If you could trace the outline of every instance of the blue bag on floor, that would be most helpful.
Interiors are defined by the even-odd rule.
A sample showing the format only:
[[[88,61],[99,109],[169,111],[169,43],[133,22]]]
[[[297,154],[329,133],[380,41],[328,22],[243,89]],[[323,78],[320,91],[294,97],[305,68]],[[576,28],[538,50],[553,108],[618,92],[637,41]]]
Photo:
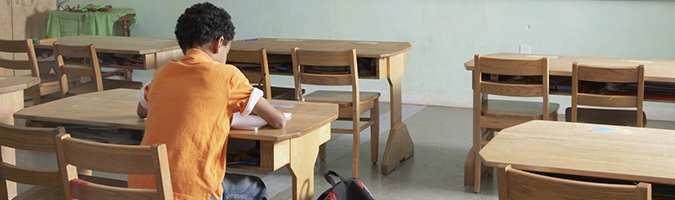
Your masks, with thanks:
[[[374,200],[370,192],[362,182],[355,179],[346,180],[335,172],[330,170],[329,170],[324,173],[324,176],[328,183],[330,183],[332,187],[323,193],[319,196],[318,200]],[[335,183],[335,182],[331,175],[339,178],[341,182]]]

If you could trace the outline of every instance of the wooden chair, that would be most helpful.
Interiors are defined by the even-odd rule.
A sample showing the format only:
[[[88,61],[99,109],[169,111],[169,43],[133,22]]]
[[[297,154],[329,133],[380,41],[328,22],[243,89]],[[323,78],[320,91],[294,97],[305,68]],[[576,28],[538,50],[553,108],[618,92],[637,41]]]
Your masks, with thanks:
[[[644,65],[628,67],[605,67],[579,64],[573,62],[572,89],[572,99],[571,116],[569,121],[576,122],[599,123],[617,125],[627,125],[640,127],[644,127],[646,115],[643,111],[644,91]],[[637,83],[637,92],[633,95],[619,95],[601,94],[579,93],[579,81],[586,81],[612,83]],[[578,108],[579,105],[602,107],[633,107],[637,110],[613,110],[589,108]]]
[[[54,53],[57,64],[57,77],[58,77],[61,90],[61,97],[86,93],[118,88],[124,88],[139,89],[143,86],[141,82],[128,81],[124,80],[104,79],[102,77],[95,48],[93,44],[82,46],[61,45],[56,42],[54,44]],[[85,83],[79,83],[72,88],[71,89],[67,83],[67,75],[70,75],[82,77],[89,77],[93,80]],[[70,58],[82,58],[89,64],[81,65],[74,65],[66,64],[63,57]]]
[[[263,90],[265,99],[276,99],[293,100],[295,99],[294,92],[295,92],[294,88],[271,87],[269,75],[270,75],[269,66],[266,49],[263,49],[257,50],[230,50],[228,54],[227,61],[229,64],[233,64],[238,66],[245,66],[240,68],[242,72],[247,78],[251,84],[257,84]],[[256,72],[251,70],[245,70],[250,65],[255,68],[260,68],[260,72]]]
[[[3,68],[15,70],[29,70],[32,77],[40,78],[40,84],[24,90],[25,96],[31,96],[33,100],[33,105],[41,104],[41,97],[45,95],[56,93],[60,91],[59,86],[59,81],[55,74],[41,74],[39,71],[38,65],[32,40],[29,39],[25,40],[4,40],[0,39],[0,52],[9,53],[23,53],[27,55],[27,60],[13,59],[4,59],[0,58],[0,68]]]
[[[359,88],[356,49],[341,51],[315,51],[301,50],[297,48],[292,48],[292,57],[295,85],[296,96],[298,100],[313,102],[322,102],[337,103],[339,106],[339,116],[338,120],[352,120],[352,129],[330,129],[334,133],[340,133],[353,134],[353,144],[352,177],[357,178],[358,172],[360,141],[360,132],[370,127],[371,137],[371,161],[376,164],[378,157],[379,123],[379,92],[360,92]],[[329,91],[321,90],[313,92],[309,94],[302,94],[302,84],[307,84],[329,86],[340,86],[351,85],[351,91]],[[348,71],[341,73],[323,73],[305,69],[310,66],[314,67],[318,66],[330,68],[334,68],[338,67],[343,68],[347,65]],[[320,148],[320,158],[325,160],[325,143]],[[365,111],[370,111],[370,117],[366,118],[360,117]],[[361,125],[361,121],[365,121],[365,125]]]
[[[34,185],[35,186],[22,193],[17,195],[13,200],[26,199],[34,200],[43,199],[62,199],[63,195],[59,170],[53,170],[36,169],[17,166],[6,162],[0,157],[0,199],[4,200],[8,200],[8,192],[6,182],[7,180],[19,183]],[[17,127],[0,123],[0,145],[13,148],[33,151],[56,152],[54,138],[58,133],[65,133],[64,127],[50,128],[33,128]]]
[[[61,172],[61,180],[64,187],[65,195],[65,199],[74,198],[82,200],[97,199],[95,200],[118,199],[173,199],[173,195],[166,146],[163,144],[148,146],[122,145],[108,144],[92,142],[71,138],[69,134],[62,134],[56,135],[56,145],[59,168]],[[145,174],[154,175],[157,189],[143,189],[116,187],[92,182],[84,181],[79,178],[76,167],[98,171],[122,174]]]
[[[510,59],[486,57],[475,55],[475,67],[473,74],[474,103],[473,108],[473,145],[467,156],[465,164],[465,185],[474,184],[474,191],[479,193],[481,177],[483,172],[481,159],[478,154],[480,150],[494,135],[495,131],[532,120],[542,119],[547,120],[557,120],[557,111],[560,105],[556,103],[549,103],[549,85],[548,58],[518,59]],[[482,79],[486,75],[533,76],[541,77],[541,83],[522,84],[518,83],[507,83]],[[543,102],[533,102],[506,100],[488,100],[488,94],[515,97],[541,97]],[[492,172],[492,168],[487,168],[488,173]]]
[[[558,178],[527,172],[512,168],[511,165],[501,164],[498,170],[498,191],[500,200],[538,200],[543,199],[552,200],[575,199],[602,200],[651,200],[652,186],[648,183],[641,182],[636,185],[616,184],[598,183]]]

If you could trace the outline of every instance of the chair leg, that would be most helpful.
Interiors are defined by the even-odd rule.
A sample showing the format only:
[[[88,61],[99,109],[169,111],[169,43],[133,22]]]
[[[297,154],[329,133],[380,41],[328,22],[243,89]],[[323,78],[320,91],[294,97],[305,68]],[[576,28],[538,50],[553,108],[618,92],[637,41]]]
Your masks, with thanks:
[[[359,157],[360,149],[360,134],[358,124],[357,125],[358,120],[356,118],[354,124],[356,124],[353,130],[353,150],[352,169],[352,178],[358,178]]]
[[[39,92],[37,92],[32,95],[33,106],[41,104],[41,96]]]
[[[319,157],[321,160],[325,160],[326,156],[326,143],[325,143],[321,145],[320,146],[319,153]]]
[[[467,186],[474,184],[474,153],[473,148],[471,148],[468,153],[465,161],[464,170],[464,185]]]
[[[489,141],[495,136],[495,129],[489,129],[488,132],[486,140]],[[494,169],[493,167],[486,167],[487,173],[489,175],[493,175]]]
[[[371,120],[374,120],[373,123],[370,128],[371,134],[371,160],[373,164],[377,163],[378,159],[378,155],[379,135],[379,99],[374,100],[374,105],[373,107],[370,111],[370,116]]]

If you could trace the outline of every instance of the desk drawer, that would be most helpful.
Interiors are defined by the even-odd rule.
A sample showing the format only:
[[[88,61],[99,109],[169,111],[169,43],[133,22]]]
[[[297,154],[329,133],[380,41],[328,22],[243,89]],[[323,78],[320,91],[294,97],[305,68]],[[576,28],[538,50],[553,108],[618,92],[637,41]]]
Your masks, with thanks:
[[[235,164],[227,165],[228,168],[235,168],[248,169],[262,171],[272,172],[284,166],[290,162],[290,140],[276,141],[278,142],[270,141],[260,141],[260,166],[251,166],[247,165]]]

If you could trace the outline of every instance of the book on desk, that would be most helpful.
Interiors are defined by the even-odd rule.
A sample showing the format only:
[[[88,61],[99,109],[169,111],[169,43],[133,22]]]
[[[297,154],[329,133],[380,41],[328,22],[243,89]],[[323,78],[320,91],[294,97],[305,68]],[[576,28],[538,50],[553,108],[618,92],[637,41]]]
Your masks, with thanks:
[[[264,119],[257,115],[250,115],[243,117],[238,112],[233,114],[232,122],[231,125],[231,129],[250,130],[258,131],[257,130],[269,124]],[[289,113],[283,113],[286,119],[286,120],[290,120],[293,114]]]

